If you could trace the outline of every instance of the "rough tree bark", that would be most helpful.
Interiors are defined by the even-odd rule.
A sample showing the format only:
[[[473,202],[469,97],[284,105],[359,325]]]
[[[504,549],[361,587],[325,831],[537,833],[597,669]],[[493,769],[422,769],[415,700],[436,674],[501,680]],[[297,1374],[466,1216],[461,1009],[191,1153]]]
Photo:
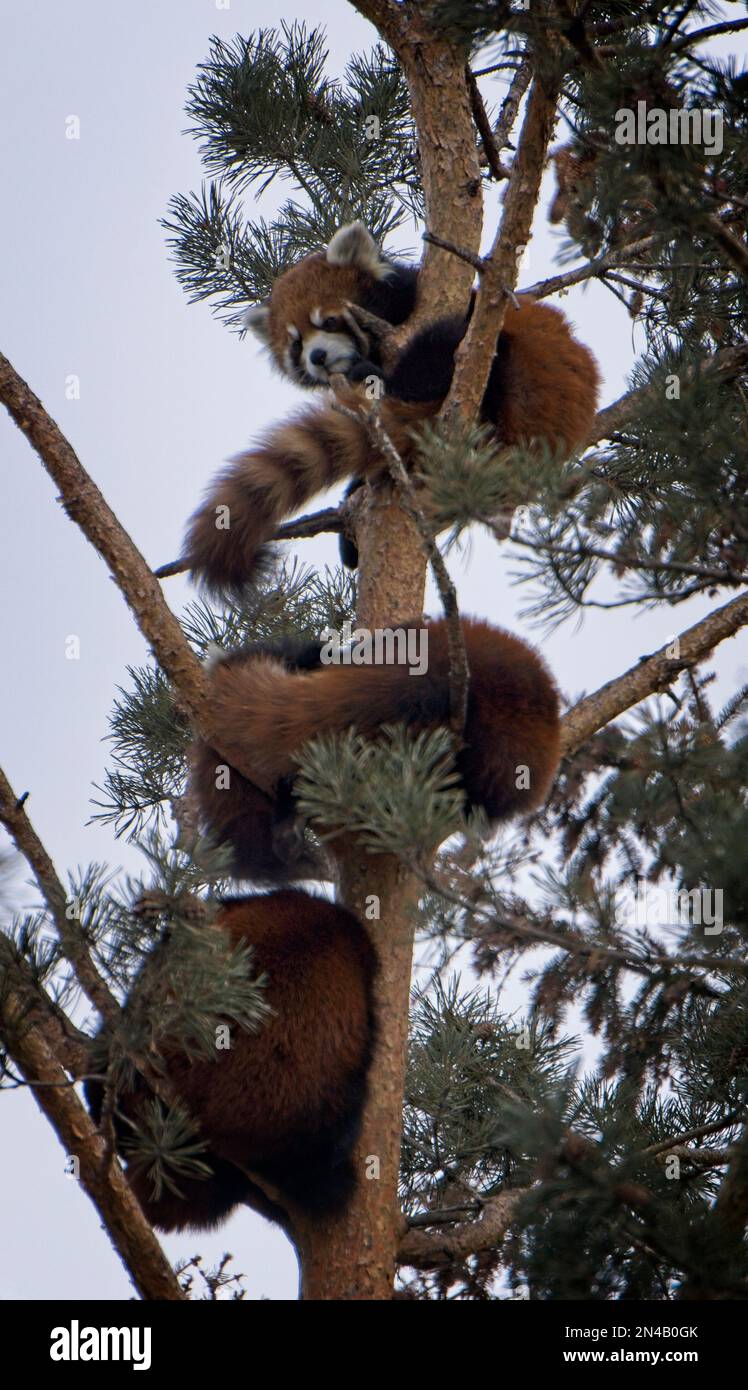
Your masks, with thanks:
[[[321,1229],[297,1219],[294,1230],[302,1271],[302,1297],[307,1300],[387,1300],[392,1299],[397,1249],[402,1230],[397,1191],[408,1031],[408,1014],[414,927],[410,914],[419,894],[417,882],[398,861],[384,856],[367,857],[350,845],[340,863],[340,895],[370,928],[380,964],[376,993],[379,1031],[361,1137],[355,1155],[360,1180],[356,1194],[345,1215]],[[353,0],[354,6],[376,24],[401,61],[409,84],[413,114],[418,133],[428,228],[478,252],[482,225],[481,176],[463,55],[433,31],[429,19],[430,5],[406,8],[383,0]],[[370,629],[391,626],[423,614],[426,558],[417,528],[395,499],[388,483],[367,490],[356,520],[359,572],[358,623]],[[466,311],[474,277],[472,268],[430,244],[424,255],[417,310],[406,330],[411,334],[422,320],[438,313]],[[378,902],[378,919],[367,918],[367,903]]]
[[[354,1199],[342,1217],[324,1227],[297,1221],[295,1231],[302,1273],[302,1297],[307,1300],[384,1300],[392,1298],[396,1253],[401,1231],[397,1194],[408,1028],[409,998],[414,930],[410,914],[418,896],[418,884],[398,860],[385,856],[369,856],[349,844],[340,864],[340,896],[370,930],[379,960],[376,1000],[379,1034],[371,1071],[370,1090],[361,1134],[354,1157],[359,1179]],[[396,625],[423,612],[426,559],[415,525],[385,488],[367,493],[357,524],[360,584],[357,616],[359,624],[370,629]],[[377,916],[370,921],[367,904],[377,903]]]
[[[465,55],[433,28],[432,15],[434,3],[404,6],[392,0],[350,0],[356,10],[374,23],[401,63],[408,84],[413,117],[417,130],[427,228],[475,253],[479,252],[483,215],[481,171],[469,92],[465,77]],[[401,337],[403,341],[425,322],[441,314],[466,312],[475,271],[433,244],[427,244],[423,258],[417,307]]]

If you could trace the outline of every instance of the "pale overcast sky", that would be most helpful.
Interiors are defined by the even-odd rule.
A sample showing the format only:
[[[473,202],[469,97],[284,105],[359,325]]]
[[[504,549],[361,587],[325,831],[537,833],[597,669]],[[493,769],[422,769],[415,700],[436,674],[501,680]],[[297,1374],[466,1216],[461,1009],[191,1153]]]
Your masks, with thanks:
[[[374,39],[373,30],[342,0],[257,4],[208,0],[65,0],[3,1],[0,10],[0,83],[6,200],[0,275],[0,347],[44,403],[153,567],[177,555],[185,521],[217,466],[298,401],[298,392],[272,374],[253,341],[240,342],[213,319],[206,304],[189,307],[168,261],[160,220],[171,194],[198,188],[202,176],[195,143],[183,134],[185,92],[215,33],[227,37],[298,18],[327,25],[333,72]],[[105,566],[56,502],[54,486],[4,410],[0,415],[4,499],[0,516],[5,674],[0,725],[0,760],[17,792],[29,790],[28,812],[62,874],[93,859],[139,871],[140,857],[105,829],[88,826],[93,783],[101,782],[107,759],[107,722],[116,686],[127,682],[126,665],[143,663],[147,650]],[[130,1298],[133,1289],[84,1193],[64,1175],[63,1151],[29,1095],[24,1091],[0,1095],[0,1298]],[[542,645],[563,689],[574,696],[601,685],[709,609],[699,599],[673,613],[589,612],[580,629],[568,623]],[[166,1238],[169,1257],[233,1252],[253,1297],[295,1297],[296,1261],[285,1238],[252,1213],[241,1211],[219,1234]],[[619,395],[644,335],[607,291],[594,285],[570,293],[562,304],[602,363],[605,404]],[[523,594],[510,584],[511,563],[487,536],[476,534],[465,560],[450,558],[463,609],[516,628]],[[561,237],[539,216],[524,282],[550,274]],[[728,687],[748,677],[746,646],[731,641],[713,662]],[[313,564],[336,563],[334,537],[297,545],[299,556]],[[176,611],[191,595],[187,581],[172,579],[165,592]],[[417,249],[421,230],[404,227],[396,247]],[[80,141],[65,139],[66,117],[80,117]],[[65,399],[66,377],[80,378],[80,400]],[[66,660],[66,638],[80,639],[80,660]],[[496,102],[503,88],[489,85],[485,96]],[[24,889],[23,902],[36,903],[33,889]]]

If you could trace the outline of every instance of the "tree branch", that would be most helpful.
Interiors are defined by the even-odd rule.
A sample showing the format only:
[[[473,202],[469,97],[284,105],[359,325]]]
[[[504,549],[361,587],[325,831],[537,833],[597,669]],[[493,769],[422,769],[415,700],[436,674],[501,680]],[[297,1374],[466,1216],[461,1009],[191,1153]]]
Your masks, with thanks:
[[[575,752],[597,731],[648,696],[667,687],[678,673],[691,667],[710,653],[716,646],[748,623],[748,593],[735,598],[686,630],[671,643],[646,657],[622,675],[608,682],[596,692],[580,700],[564,717],[561,724],[561,748],[564,756]],[[678,656],[667,654],[674,646]]]
[[[737,1115],[731,1114],[718,1121],[700,1126],[649,1146],[634,1153],[633,1158],[655,1157],[666,1153],[674,1147],[682,1146],[692,1141],[718,1133],[739,1123],[741,1118]]]
[[[469,65],[466,65],[465,75],[475,123],[481,137],[486,163],[494,179],[500,181],[510,177],[510,169],[504,166],[501,161],[493,130],[475,77]]]
[[[2,1004],[2,1032],[9,1053],[30,1085],[36,1103],[52,1125],[67,1156],[77,1159],[81,1184],[99,1212],[112,1242],[141,1298],[158,1300],[183,1301],[185,1296],[170,1265],[128,1184],[119,1163],[106,1151],[106,1146],[68,1080],[45,1031],[29,1017],[24,999],[12,986],[4,992]]]
[[[4,772],[0,767],[0,821],[6,828],[31,868],[42,896],[54,921],[64,955],[72,967],[81,986],[92,1004],[110,1024],[119,1017],[120,1009],[118,1003],[97,971],[82,935],[74,920],[68,916],[69,903],[64,887],[58,877],[51,859],[28,818],[24,808],[25,798],[17,798]]]
[[[64,509],[106,562],[136,621],[173,688],[177,702],[187,716],[197,721],[206,706],[206,684],[203,670],[182,632],[178,622],[165,603],[156,579],[129,536],[86,471],[69,443],[36,396],[18,374],[6,357],[0,354],[0,398],[17,425],[27,437],[59,490]]]
[[[506,95],[501,105],[498,117],[494,127],[494,138],[499,152],[508,145],[510,133],[515,122],[521,101],[530,83],[532,76],[532,63],[527,55],[522,60],[513,75]]]
[[[391,0],[349,0],[353,8],[377,27],[382,35],[388,42],[393,43],[399,32],[399,23],[398,6]]]
[[[211,725],[207,682],[203,667],[188,643],[177,620],[166,604],[157,580],[58,427],[7,359],[0,353],[0,398],[18,426],[26,435],[59,489],[64,509],[106,561],[112,575],[169,683],[176,703],[189,720],[194,730],[221,754],[220,733]],[[252,770],[238,765],[234,758],[233,765],[251,780]]]
[[[687,48],[697,43],[708,41],[723,34],[740,31],[748,28],[748,18],[721,22],[685,34],[673,42],[671,46],[673,50]]]
[[[548,147],[556,119],[556,91],[549,92],[536,77],[531,87],[516,156],[513,163],[499,228],[492,250],[484,266],[479,289],[468,329],[455,355],[455,369],[449,393],[441,411],[442,418],[448,421],[458,416],[466,420],[476,419],[484,396],[499,336],[507,310],[509,292],[515,289],[518,276],[518,248],[525,246],[530,236]],[[452,238],[457,245],[467,245],[461,238]]]
[[[637,413],[643,401],[653,394],[653,386],[647,385],[626,393],[598,413],[587,441],[587,448],[624,430]],[[712,357],[699,364],[698,370],[714,372],[727,379],[739,374],[748,364],[748,344],[719,349]],[[695,379],[698,368],[689,368],[683,375],[683,383],[687,385]]]
[[[521,288],[517,293],[540,299],[594,277],[599,277],[607,270],[626,263],[630,257],[647,250],[653,243],[655,237],[646,237],[630,243],[626,246],[605,253],[582,266]]]
[[[3,1031],[2,1021],[8,998],[15,1017],[29,1020],[48,1049],[61,1063],[71,1078],[80,1079],[89,1072],[89,1039],[74,1026],[59,1007],[45,992],[36,979],[27,960],[17,953],[13,941],[0,935],[0,1035]]]
[[[323,509],[318,512],[302,516],[279,526],[271,540],[279,542],[292,539],[308,538],[324,533],[340,533],[345,527],[345,503],[339,506]],[[182,573],[188,572],[190,568],[189,560],[180,559],[166,564],[153,571],[155,578],[164,579]]]
[[[525,1193],[525,1188],[501,1193],[486,1200],[481,1215],[477,1220],[461,1223],[449,1229],[434,1232],[411,1229],[401,1238],[397,1258],[399,1264],[426,1270],[432,1270],[451,1265],[476,1253],[495,1250],[502,1242],[512,1222],[517,1205]]]

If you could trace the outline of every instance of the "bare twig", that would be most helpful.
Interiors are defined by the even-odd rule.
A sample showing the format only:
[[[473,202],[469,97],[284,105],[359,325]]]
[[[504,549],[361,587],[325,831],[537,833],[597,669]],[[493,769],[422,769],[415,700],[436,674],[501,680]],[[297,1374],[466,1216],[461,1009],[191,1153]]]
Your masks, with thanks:
[[[713,1168],[728,1166],[739,1152],[739,1148],[735,1146],[725,1149],[692,1148],[687,1145],[676,1145],[668,1150],[668,1158],[674,1157],[704,1171]]]
[[[700,1126],[649,1146],[633,1154],[632,1158],[654,1157],[667,1152],[675,1146],[681,1146],[693,1141],[725,1130],[741,1122],[741,1117],[734,1114],[729,1114],[721,1120]]]
[[[540,299],[589,279],[599,277],[607,270],[626,263],[630,258],[646,250],[654,241],[654,237],[646,237],[630,243],[626,246],[607,252],[582,266],[521,288],[518,293]]]
[[[521,61],[511,80],[507,94],[502,102],[494,128],[494,137],[496,145],[499,151],[508,145],[510,133],[515,122],[521,101],[530,83],[532,76],[532,63],[529,57],[525,56]]]
[[[659,299],[662,303],[668,303],[670,299],[669,293],[661,289],[636,280],[617,271],[609,270],[600,277],[605,280],[611,280],[624,285],[632,289],[639,294],[646,295]]]
[[[465,248],[459,247],[449,240],[427,231],[422,234],[422,240],[440,248],[450,253],[471,266],[481,274],[488,268],[488,261],[480,256]]]
[[[486,163],[494,179],[500,181],[509,177],[511,171],[502,164],[494,134],[475,76],[469,66],[464,70],[475,123],[482,140],[482,145]]]
[[[718,23],[684,34],[671,45],[674,50],[690,47],[697,43],[705,42],[726,33],[737,32],[748,28],[748,18],[744,19],[731,20]]]
[[[536,923],[525,918],[500,916],[490,900],[480,903],[450,888],[444,880],[416,864],[416,872],[428,889],[468,914],[474,934],[487,931],[533,944],[553,947],[585,963],[593,962],[599,967],[607,963],[622,966],[633,973],[651,980],[654,971],[664,972],[670,978],[675,971],[689,974],[688,988],[698,995],[718,1000],[721,993],[693,972],[700,971],[729,973],[740,976],[748,974],[748,965],[742,960],[721,957],[666,954],[647,949],[638,957],[624,949],[606,946],[590,940],[579,931]]]
[[[189,560],[183,559],[179,559],[174,561],[166,563],[153,571],[154,577],[160,580],[174,576],[179,574],[188,572],[191,566]]]
[[[472,1200],[453,1206],[433,1209],[405,1218],[409,1230],[447,1225],[453,1225],[461,1221],[467,1216],[477,1216],[480,1212],[482,1204],[480,1199],[477,1197]]]
[[[748,583],[748,574],[725,567],[707,566],[692,562],[665,561],[607,551],[601,547],[584,543],[577,547],[556,544],[542,540],[536,542],[512,533],[508,539],[514,544],[541,554],[566,556],[577,559],[596,558],[608,563],[618,570],[636,569],[659,572],[668,572],[695,576],[722,584],[742,585]],[[507,541],[506,532],[489,517],[479,517],[480,522],[493,532],[499,542]]]

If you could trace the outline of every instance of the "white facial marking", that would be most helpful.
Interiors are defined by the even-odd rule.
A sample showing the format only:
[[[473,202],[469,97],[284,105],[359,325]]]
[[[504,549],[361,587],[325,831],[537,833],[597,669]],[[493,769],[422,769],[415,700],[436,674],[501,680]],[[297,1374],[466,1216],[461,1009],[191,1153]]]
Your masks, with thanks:
[[[333,373],[346,373],[359,355],[355,344],[347,333],[329,333],[318,331],[305,339],[302,354],[302,366],[307,375],[316,381],[326,382]]]
[[[320,328],[324,320],[324,316],[320,308],[315,308],[310,314],[310,320],[315,327]]]
[[[292,324],[287,325],[287,333],[289,337],[293,340],[299,340],[301,336],[300,331]]]

